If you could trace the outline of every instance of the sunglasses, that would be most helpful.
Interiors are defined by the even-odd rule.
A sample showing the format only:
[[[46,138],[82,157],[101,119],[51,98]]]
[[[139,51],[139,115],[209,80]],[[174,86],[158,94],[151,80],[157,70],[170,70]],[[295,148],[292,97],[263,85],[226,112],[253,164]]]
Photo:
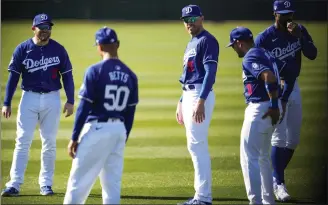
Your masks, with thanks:
[[[194,16],[190,17],[187,17],[183,18],[183,21],[186,23],[194,23],[201,17],[199,16]]]
[[[49,25],[46,24],[35,26],[41,30],[50,30],[53,28]]]

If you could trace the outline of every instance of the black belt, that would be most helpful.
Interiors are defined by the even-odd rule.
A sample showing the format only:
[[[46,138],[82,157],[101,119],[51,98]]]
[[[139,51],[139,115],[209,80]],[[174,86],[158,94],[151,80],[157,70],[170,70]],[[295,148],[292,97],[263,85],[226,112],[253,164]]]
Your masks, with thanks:
[[[195,90],[196,86],[193,84],[189,84],[187,85],[183,85],[182,88],[184,91],[193,90]],[[210,91],[214,90],[213,89],[212,87]]]
[[[95,121],[100,122],[112,122],[119,121],[123,122],[123,120],[119,118],[109,118],[107,119],[99,119]]]
[[[27,92],[31,92],[41,94],[46,94],[51,92],[53,91],[47,91],[33,90],[26,90]]]
[[[190,90],[194,90],[195,89],[195,85],[191,84],[187,85],[183,85],[182,88],[184,91]],[[189,89],[186,88],[187,86],[188,88]]]

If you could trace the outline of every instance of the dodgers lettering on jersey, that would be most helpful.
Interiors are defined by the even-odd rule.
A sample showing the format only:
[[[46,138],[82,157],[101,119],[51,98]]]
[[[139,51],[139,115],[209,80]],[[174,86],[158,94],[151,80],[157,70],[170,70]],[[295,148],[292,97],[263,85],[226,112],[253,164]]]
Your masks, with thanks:
[[[290,74],[296,78],[300,75],[301,66],[302,50],[306,57],[311,58],[316,55],[317,51],[313,44],[312,38],[308,33],[304,26],[300,25],[299,26],[302,31],[303,35],[302,39],[296,37],[292,35],[288,32],[284,32],[280,31],[273,25],[268,28],[259,34],[255,40],[255,44],[257,47],[261,47],[271,52],[272,55],[277,58],[286,62]]]
[[[21,88],[26,91],[30,90],[42,92],[46,92],[58,90],[62,88],[60,80],[62,75],[68,72],[72,72],[72,66],[68,55],[64,47],[55,41],[50,39],[48,44],[44,46],[39,46],[35,44],[32,39],[28,39],[28,40],[24,42],[17,46],[14,52],[11,60],[9,64],[8,70],[15,72],[22,75],[22,81]]]
[[[269,70],[273,72],[277,79],[278,84],[280,84],[279,72],[283,71],[285,63],[279,60],[274,58],[269,52],[261,48],[251,48],[245,55],[242,63],[243,69],[243,74],[242,74],[244,86],[244,94],[246,103],[252,102],[256,102],[269,101],[270,99],[267,93],[265,86],[265,82],[262,80],[260,78],[261,73],[266,70]]]
[[[210,62],[218,63],[219,46],[217,41],[215,37],[211,35],[208,31],[205,30],[198,35],[192,38],[186,47],[183,59],[183,73],[179,81],[183,84],[202,84],[206,73],[204,68],[204,64]]]
[[[87,69],[85,74],[83,83],[80,89],[79,96],[84,99],[92,103],[93,103],[92,109],[87,118],[86,122],[94,120],[113,118],[119,118],[124,120],[124,113],[127,106],[133,106],[137,104],[139,99],[138,100],[137,78],[135,74],[124,64],[119,59],[109,59],[96,64]]]

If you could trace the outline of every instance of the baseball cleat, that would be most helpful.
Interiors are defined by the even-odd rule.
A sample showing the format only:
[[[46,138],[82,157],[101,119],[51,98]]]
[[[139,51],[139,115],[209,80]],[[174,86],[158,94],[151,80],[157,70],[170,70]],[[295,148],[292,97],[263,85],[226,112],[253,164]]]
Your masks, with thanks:
[[[213,205],[211,204],[213,203],[209,202],[202,201],[195,199],[192,198],[182,203],[178,203],[177,205]]]
[[[278,201],[285,202],[291,199],[291,197],[288,193],[285,185],[283,183],[279,185],[278,184],[274,184],[274,193],[276,197],[276,198]]]
[[[51,186],[44,186],[40,188],[40,194],[46,196],[55,194],[54,193],[52,189]]]
[[[18,196],[19,194],[19,192],[16,188],[12,187],[7,187],[2,191],[1,196],[5,197],[9,197]]]

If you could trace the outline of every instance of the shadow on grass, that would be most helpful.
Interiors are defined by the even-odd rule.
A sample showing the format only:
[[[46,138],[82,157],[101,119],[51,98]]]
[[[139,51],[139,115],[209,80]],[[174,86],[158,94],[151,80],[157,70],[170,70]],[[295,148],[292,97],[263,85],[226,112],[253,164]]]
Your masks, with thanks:
[[[122,194],[121,199],[125,199],[154,200],[179,200],[184,201],[189,199],[191,197],[187,197],[167,196],[135,196],[127,195],[123,195]],[[312,200],[308,199],[293,199],[287,202],[284,202],[284,204],[318,204]],[[216,202],[225,201],[248,202],[248,198],[231,198],[223,197],[221,198],[213,198],[213,202],[218,201]],[[17,197],[40,197],[40,194],[30,194],[26,195],[22,194]],[[56,193],[52,196],[46,196],[49,197],[64,197],[66,193]],[[102,194],[90,194],[89,197],[94,198],[102,198]],[[279,204],[278,200],[276,202]]]

